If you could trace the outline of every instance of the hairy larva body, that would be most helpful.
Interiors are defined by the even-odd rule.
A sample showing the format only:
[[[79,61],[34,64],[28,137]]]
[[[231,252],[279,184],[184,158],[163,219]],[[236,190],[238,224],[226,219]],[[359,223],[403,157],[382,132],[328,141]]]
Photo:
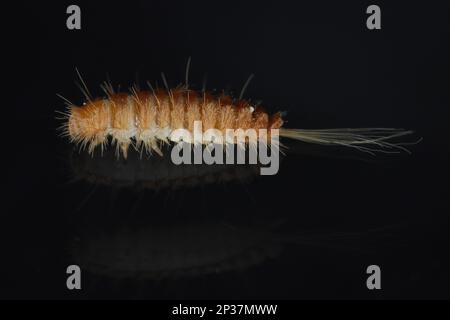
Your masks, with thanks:
[[[108,93],[108,98],[89,101],[82,107],[69,106],[68,121],[66,127],[66,132],[72,141],[87,145],[89,152],[93,152],[96,146],[105,144],[109,135],[126,158],[128,147],[134,142],[138,146],[161,153],[159,145],[170,141],[174,142],[171,133],[176,129],[185,129],[193,133],[195,121],[201,121],[203,130],[214,129],[218,130],[224,134],[227,129],[241,130],[254,129],[278,129],[284,124],[280,112],[270,116],[259,107],[254,107],[245,100],[234,102],[231,97],[224,95],[217,97],[207,93],[201,93],[185,89],[179,88],[170,91],[160,90],[154,92],[148,91],[135,91],[131,94],[121,93]],[[246,143],[235,138],[234,143]],[[203,141],[208,144],[213,141]]]
[[[81,106],[76,106],[66,99],[67,111],[62,113],[65,121],[62,126],[63,134],[92,154],[98,145],[103,151],[110,137],[117,150],[116,154],[126,157],[130,146],[138,150],[154,151],[162,156],[161,145],[172,142],[177,143],[181,141],[193,144],[236,144],[245,148],[248,144],[255,149],[257,145],[263,144],[273,148],[281,146],[278,142],[278,136],[310,143],[351,147],[361,151],[371,153],[380,152],[389,153],[407,151],[403,146],[409,143],[390,142],[391,140],[413,132],[408,130],[388,128],[356,128],[306,130],[302,129],[288,129],[283,127],[284,121],[281,111],[270,115],[262,108],[241,98],[250,77],[237,100],[228,95],[215,95],[202,91],[190,90],[187,83],[189,63],[186,72],[186,84],[170,90],[163,76],[166,88],[155,90],[149,84],[150,90],[140,90],[133,86],[129,93],[115,92],[111,84],[105,83],[102,87],[106,94],[105,98],[93,99],[80,75],[80,79],[83,85],[82,89],[87,101]],[[202,131],[212,130],[218,134],[203,137],[199,141],[195,139],[196,123],[201,123]],[[180,130],[189,133],[181,138],[175,133]],[[219,135],[223,138],[216,140],[215,137]],[[229,130],[233,132],[230,139]],[[247,132],[258,132],[252,135]]]

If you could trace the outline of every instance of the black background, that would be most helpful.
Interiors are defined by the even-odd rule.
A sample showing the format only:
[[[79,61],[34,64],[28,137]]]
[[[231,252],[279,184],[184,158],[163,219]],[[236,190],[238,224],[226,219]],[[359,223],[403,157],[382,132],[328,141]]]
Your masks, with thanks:
[[[7,123],[17,144],[8,171],[12,203],[3,214],[6,251],[1,295],[6,298],[121,298],[178,299],[217,298],[278,299],[345,298],[381,299],[450,297],[448,217],[449,175],[449,8],[445,1],[417,2],[405,1],[377,2],[382,11],[382,30],[367,30],[365,9],[372,2],[314,1],[253,1],[239,2],[153,1],[95,2],[77,3],[82,9],[82,30],[73,31],[66,29],[66,3],[41,4],[35,13],[30,6],[22,9],[36,15],[40,27],[25,29],[26,38],[16,37],[15,42],[33,44],[32,49],[20,52],[10,65],[18,68],[30,62],[39,72],[30,77],[18,76],[22,90],[13,103],[15,120]],[[191,56],[190,83],[200,89],[206,73],[208,89],[230,89],[237,94],[250,73],[256,74],[245,95],[272,111],[288,110],[288,128],[399,127],[416,130],[415,138],[424,137],[421,143],[411,147],[412,154],[370,156],[351,152],[295,144],[282,162],[278,176],[258,176],[248,180],[155,191],[131,188],[94,187],[83,181],[74,181],[69,143],[56,135],[55,111],[65,107],[56,92],[79,104],[84,100],[75,83],[77,67],[94,95],[102,94],[99,85],[108,74],[114,84],[126,89],[138,78],[143,86],[147,80],[160,82],[160,71],[165,73],[172,87],[183,82],[186,59]],[[170,267],[185,263],[185,245],[194,250],[193,258],[201,264],[217,254],[226,256],[217,264],[226,270],[210,273],[198,266],[183,275],[178,270],[150,275],[108,271],[110,266],[101,265],[104,256],[125,260],[125,271],[133,270],[132,256],[148,257],[151,267],[160,262]],[[77,259],[95,245],[96,234],[106,234],[109,250],[99,253],[92,265],[82,265]],[[66,290],[66,266],[79,263],[83,271],[82,291]],[[366,268],[375,263],[382,269],[382,290],[370,291],[366,288]],[[243,244],[239,255],[229,260],[230,241]],[[164,252],[162,260],[154,260],[155,252]],[[154,229],[165,236],[152,238]],[[248,250],[245,241],[256,244]]]

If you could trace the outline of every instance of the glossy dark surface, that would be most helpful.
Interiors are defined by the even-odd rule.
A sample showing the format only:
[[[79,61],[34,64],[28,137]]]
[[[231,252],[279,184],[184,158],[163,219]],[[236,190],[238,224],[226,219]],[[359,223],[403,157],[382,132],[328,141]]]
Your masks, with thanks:
[[[449,211],[449,157],[448,20],[441,5],[382,3],[382,30],[371,32],[365,26],[367,3],[355,4],[310,1],[293,4],[192,4],[138,1],[121,4],[82,4],[82,31],[68,31],[65,26],[65,4],[55,4],[47,9],[40,39],[40,77],[32,86],[40,95],[23,98],[17,116],[28,114],[22,125],[36,128],[34,137],[20,131],[23,155],[17,155],[9,173],[13,180],[13,206],[5,215],[7,252],[4,296],[35,298],[140,298],[157,299],[180,298],[268,298],[279,299],[346,298],[392,299],[399,298],[450,298],[448,215]],[[74,84],[77,66],[94,96],[102,93],[98,86],[109,75],[113,83],[128,89],[137,73],[141,83],[158,80],[162,70],[173,87],[183,81],[186,58],[192,56],[190,77],[193,88],[201,88],[204,74],[208,75],[207,88],[230,89],[238,94],[249,73],[257,74],[245,96],[266,106],[269,111],[287,110],[289,128],[380,127],[401,127],[417,131],[411,141],[423,136],[423,142],[411,147],[412,154],[370,156],[353,151],[291,143],[276,176],[260,176],[255,168],[238,167],[202,172],[202,168],[175,173],[177,169],[166,159],[130,159],[126,162],[74,153],[69,142],[56,136],[55,109],[63,109],[63,102],[54,95],[60,93],[75,103],[82,103],[82,95]],[[66,266],[78,263],[82,270],[82,291],[71,292],[66,289]],[[366,287],[366,266],[378,264],[382,271],[382,290],[370,292]],[[161,174],[147,175],[152,169]]]

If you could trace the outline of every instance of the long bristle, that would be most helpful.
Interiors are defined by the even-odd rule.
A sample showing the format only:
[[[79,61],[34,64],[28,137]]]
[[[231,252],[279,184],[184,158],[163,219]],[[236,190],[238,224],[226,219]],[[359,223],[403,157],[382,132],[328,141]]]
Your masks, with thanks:
[[[407,145],[414,144],[420,141],[409,143],[393,142],[396,138],[412,134],[413,131],[401,129],[389,128],[355,128],[333,129],[320,129],[316,130],[300,129],[290,129],[280,128],[280,136],[309,143],[325,145],[331,145],[351,147],[363,152],[371,154],[380,153],[398,153],[402,151],[409,153],[411,152],[403,146]]]

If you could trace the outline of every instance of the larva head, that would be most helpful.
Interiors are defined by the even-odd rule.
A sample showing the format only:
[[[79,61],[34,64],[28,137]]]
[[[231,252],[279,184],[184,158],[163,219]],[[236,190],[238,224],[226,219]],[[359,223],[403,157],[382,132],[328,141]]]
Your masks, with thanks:
[[[103,100],[99,100],[90,102],[80,107],[78,106],[69,106],[70,114],[67,127],[70,138],[74,141],[89,144],[89,151],[92,151],[95,146],[105,141],[107,135],[107,131],[110,121],[109,109],[105,108]]]
[[[67,126],[70,137],[74,140],[78,140],[78,136],[79,137],[82,135],[83,129],[83,120],[81,110],[81,108],[76,106],[70,106],[70,115],[68,121],[68,126]]]

